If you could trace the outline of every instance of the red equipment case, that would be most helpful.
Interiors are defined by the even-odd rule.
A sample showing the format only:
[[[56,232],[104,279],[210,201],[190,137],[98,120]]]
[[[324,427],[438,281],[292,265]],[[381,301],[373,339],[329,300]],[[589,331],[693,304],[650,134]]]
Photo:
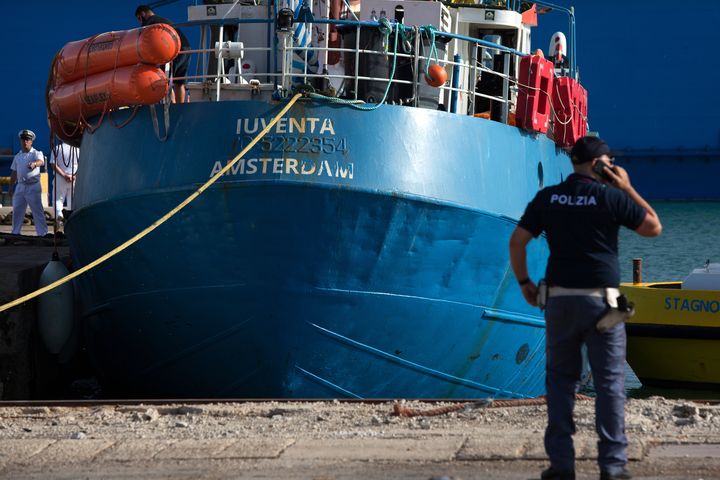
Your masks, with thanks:
[[[555,80],[552,97],[552,104],[555,115],[553,130],[553,136],[557,145],[565,148],[573,146],[578,139],[586,135],[587,131],[587,91],[576,81],[569,77],[560,77]]]
[[[516,124],[523,129],[534,132],[547,133],[551,112],[551,92],[553,91],[554,69],[552,62],[538,55],[524,56],[520,61],[519,74],[519,88],[516,113]]]

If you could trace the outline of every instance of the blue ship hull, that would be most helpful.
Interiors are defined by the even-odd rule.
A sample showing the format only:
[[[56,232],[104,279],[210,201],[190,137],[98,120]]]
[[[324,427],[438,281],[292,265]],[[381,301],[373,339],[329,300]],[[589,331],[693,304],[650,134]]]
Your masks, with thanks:
[[[508,239],[527,202],[543,184],[557,183],[571,171],[567,156],[550,141],[495,122],[430,110],[385,106],[368,113],[346,107],[301,103],[236,168],[172,219],[137,244],[78,279],[81,314],[89,355],[109,393],[136,396],[335,398],[417,398],[532,397],[544,393],[544,323],[539,311],[524,303],[509,266]],[[263,127],[258,118],[271,119],[280,106],[261,102],[188,103],[171,107],[168,140],[159,141],[146,107],[122,130],[107,123],[83,139],[75,212],[66,227],[75,263],[84,265],[126,240],[179,203],[236,154]],[[543,239],[531,243],[528,261],[533,278],[541,278],[548,251]]]

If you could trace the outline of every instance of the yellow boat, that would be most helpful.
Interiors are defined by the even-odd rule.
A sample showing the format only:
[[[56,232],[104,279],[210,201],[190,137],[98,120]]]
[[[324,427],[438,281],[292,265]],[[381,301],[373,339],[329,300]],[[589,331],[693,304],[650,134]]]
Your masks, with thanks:
[[[703,268],[694,270],[684,282],[630,283],[622,284],[620,290],[635,304],[636,314],[627,321],[628,344],[627,349],[627,361],[642,383],[647,385],[695,387],[720,389],[720,264],[708,264]]]

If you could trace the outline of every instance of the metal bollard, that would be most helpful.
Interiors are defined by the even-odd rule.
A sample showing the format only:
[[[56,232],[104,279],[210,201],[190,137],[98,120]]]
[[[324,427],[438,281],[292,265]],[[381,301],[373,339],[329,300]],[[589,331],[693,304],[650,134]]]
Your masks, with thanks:
[[[640,258],[636,258],[638,259],[633,259],[633,284],[637,284],[642,283],[642,259]]]

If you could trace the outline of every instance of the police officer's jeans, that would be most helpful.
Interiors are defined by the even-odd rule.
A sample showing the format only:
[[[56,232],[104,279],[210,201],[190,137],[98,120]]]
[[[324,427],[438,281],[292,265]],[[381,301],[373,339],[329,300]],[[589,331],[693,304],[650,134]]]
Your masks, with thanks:
[[[626,448],[627,444],[624,425],[626,334],[624,324],[620,323],[601,335],[596,329],[595,324],[605,313],[608,307],[604,298],[588,296],[561,296],[548,299],[545,312],[547,342],[546,346],[547,360],[546,378],[548,423],[545,435],[545,448],[553,467],[564,470],[574,470],[575,453],[571,435],[575,432],[573,413],[576,391],[581,376],[582,366],[581,344],[586,344],[596,395],[596,430],[599,437],[598,450],[598,461],[601,471],[614,474],[622,470],[627,462]]]

